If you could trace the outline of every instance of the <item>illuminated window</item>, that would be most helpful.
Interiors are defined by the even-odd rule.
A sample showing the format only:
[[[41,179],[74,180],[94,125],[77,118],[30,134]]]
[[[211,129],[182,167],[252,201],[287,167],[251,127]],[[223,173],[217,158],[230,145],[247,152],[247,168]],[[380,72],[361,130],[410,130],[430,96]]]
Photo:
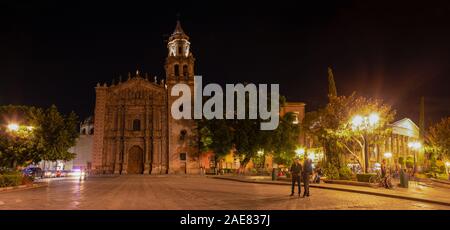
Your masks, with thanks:
[[[299,117],[298,119],[299,113],[298,112],[294,112],[293,114],[294,118],[293,120],[293,124],[299,124]]]

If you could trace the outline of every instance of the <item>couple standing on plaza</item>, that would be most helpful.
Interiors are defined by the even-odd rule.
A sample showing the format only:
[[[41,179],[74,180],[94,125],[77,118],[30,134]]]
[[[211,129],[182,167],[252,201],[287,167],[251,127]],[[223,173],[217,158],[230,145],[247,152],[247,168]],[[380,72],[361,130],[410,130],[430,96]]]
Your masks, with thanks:
[[[304,187],[304,192],[303,197],[308,196],[310,196],[309,187],[309,180],[313,170],[312,167],[312,160],[308,158],[306,154],[304,155],[304,159],[303,166],[301,163],[299,157],[295,158],[290,170],[292,177],[292,185],[291,196],[295,195],[294,194],[295,186],[296,181],[298,185],[298,196],[302,195],[301,194],[301,181],[303,181]]]

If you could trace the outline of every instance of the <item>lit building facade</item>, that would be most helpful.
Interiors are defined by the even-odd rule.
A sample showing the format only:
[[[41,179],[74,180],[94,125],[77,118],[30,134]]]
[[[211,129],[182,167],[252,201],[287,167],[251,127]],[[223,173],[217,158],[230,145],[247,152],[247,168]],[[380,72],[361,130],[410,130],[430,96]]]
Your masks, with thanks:
[[[190,50],[189,38],[184,32],[178,21],[175,30],[170,37],[167,44],[167,56],[165,65],[166,79],[158,82],[156,78],[150,79],[137,71],[133,76],[129,73],[128,80],[111,85],[103,84],[98,84],[96,88],[95,127],[93,147],[93,171],[98,173],[131,174],[200,174],[199,151],[195,146],[196,136],[196,124],[194,120],[176,120],[171,116],[170,111],[172,104],[178,97],[170,96],[171,89],[178,83],[187,84],[193,92],[194,82],[194,64],[195,60]]]

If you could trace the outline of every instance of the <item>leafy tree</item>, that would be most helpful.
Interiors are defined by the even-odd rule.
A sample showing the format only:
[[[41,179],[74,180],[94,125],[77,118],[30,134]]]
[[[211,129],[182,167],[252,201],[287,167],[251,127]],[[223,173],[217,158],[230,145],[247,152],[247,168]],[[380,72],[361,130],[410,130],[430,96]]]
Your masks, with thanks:
[[[280,118],[280,122],[278,127],[275,131],[272,142],[273,148],[273,153],[274,161],[278,163],[285,164],[289,165],[295,156],[295,149],[297,148],[300,131],[300,126],[294,123],[295,117],[293,113],[287,113],[282,117]]]
[[[78,123],[78,119],[74,112],[67,116],[60,114],[55,106],[45,109],[23,106],[11,106],[0,106],[1,124],[2,124],[0,136],[0,166],[14,168],[17,166],[26,165],[32,163],[36,163],[42,160],[48,160],[52,161],[61,160],[70,160],[74,158],[74,154],[67,152],[69,148],[75,145],[76,140],[79,134],[77,129]],[[8,130],[7,123],[14,122],[20,125],[17,131]]]
[[[1,126],[0,131],[0,167],[5,167],[14,169],[18,166],[28,164],[34,162],[38,159],[38,148],[36,135],[34,133],[29,127],[34,127],[33,123],[30,119],[30,114],[34,111],[34,107],[6,105],[8,106],[0,106],[0,122]],[[14,123],[14,124],[18,125],[17,130],[12,130],[7,126]]]
[[[219,120],[207,120],[205,119],[198,122],[198,127],[200,139],[200,150],[203,152],[209,151],[209,150],[214,152],[215,162],[216,163],[230,152],[233,146],[233,130],[228,121],[223,119]]]
[[[382,137],[388,135],[390,131],[387,126],[394,118],[395,112],[390,107],[379,100],[357,96],[353,94],[349,96],[341,96],[330,98],[330,101],[326,107],[315,112],[307,114],[303,126],[306,132],[318,138],[319,142],[323,144],[326,160],[330,163],[339,167],[340,163],[339,153],[345,153],[350,155],[354,159],[364,168],[362,162],[366,156],[363,154],[359,154],[359,152],[363,153],[367,144],[363,140],[369,140],[373,143],[382,140]],[[361,130],[353,129],[351,122],[352,117],[359,114],[364,115],[368,115],[375,111],[380,118],[377,124],[369,130]]]
[[[241,172],[251,160],[257,161],[265,158],[265,154],[273,154],[275,159],[279,162],[284,162],[293,157],[295,146],[298,140],[299,126],[292,124],[294,119],[293,114],[288,113],[280,119],[280,123],[277,129],[273,130],[261,130],[260,125],[263,120],[259,119],[237,119],[227,120],[223,119],[203,120],[198,123],[198,127],[200,135],[200,150],[205,151],[210,150],[214,152],[216,161],[222,158],[234,150],[235,155],[240,159]],[[284,104],[285,100],[283,97],[280,97],[280,104]],[[257,155],[263,149],[264,155]],[[246,111],[248,111],[248,102],[246,106]]]
[[[77,130],[78,118],[73,112],[68,115],[70,116],[65,116],[59,113],[56,106],[53,105],[49,108],[44,110],[39,108],[34,114],[33,118],[40,127],[35,130],[40,147],[40,156],[42,160],[51,161],[62,160],[66,161],[71,160],[75,157],[75,154],[69,152],[68,149],[75,145],[79,134]]]
[[[450,158],[450,117],[441,119],[441,121],[433,125],[429,129],[428,134],[426,140],[426,151],[433,153],[436,157],[441,159],[444,161],[448,161]]]

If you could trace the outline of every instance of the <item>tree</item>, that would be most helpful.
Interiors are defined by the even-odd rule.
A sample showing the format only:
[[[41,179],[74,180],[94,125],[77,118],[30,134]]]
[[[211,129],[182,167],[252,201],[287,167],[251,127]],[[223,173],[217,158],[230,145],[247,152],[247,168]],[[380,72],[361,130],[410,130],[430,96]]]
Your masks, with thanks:
[[[295,117],[293,113],[287,113],[282,117],[281,117],[279,125],[275,132],[273,136],[272,146],[274,160],[276,163],[285,164],[289,165],[295,156],[295,149],[297,148],[300,131],[300,125],[294,124]]]
[[[36,136],[30,127],[34,127],[34,123],[30,120],[31,114],[34,110],[34,107],[6,105],[8,106],[0,106],[0,122],[1,126],[0,131],[0,167],[3,167],[15,169],[16,167],[34,162],[38,159],[38,145]],[[13,130],[10,125],[14,125],[16,126]]]
[[[426,146],[427,152],[430,152],[434,154],[439,158],[443,160],[444,162],[450,160],[450,117],[441,119],[441,121],[431,126],[429,129],[426,141]]]
[[[219,120],[208,120],[204,119],[197,122],[199,132],[200,152],[213,151],[214,153],[215,164],[217,168],[217,163],[230,152],[233,146],[233,134],[231,126],[229,125],[229,121],[223,119]]]
[[[297,143],[300,129],[298,125],[293,124],[294,118],[293,114],[289,113],[280,118],[279,128],[272,130],[261,130],[260,125],[263,120],[259,119],[237,119],[225,120],[221,119],[203,120],[198,123],[198,128],[200,135],[199,141],[201,151],[206,151],[210,150],[214,152],[216,161],[222,158],[234,150],[235,155],[240,159],[241,172],[251,160],[265,159],[266,154],[272,154],[279,163],[291,160]],[[280,97],[280,103],[282,106],[285,102],[285,97]],[[248,102],[246,110],[248,112]],[[263,155],[259,154],[262,150]]]
[[[38,126],[35,132],[38,138],[40,149],[40,156],[42,160],[51,161],[63,160],[66,161],[71,160],[76,156],[68,151],[68,150],[76,144],[76,140],[80,134],[77,130],[78,118],[75,113],[71,113],[67,116],[61,115],[54,104],[49,108],[44,110],[38,108],[34,114],[33,118]]]
[[[332,67],[328,67],[328,89],[329,87],[328,94],[329,98],[333,97],[337,97],[337,89],[335,84],[333,72],[331,68]]]
[[[366,164],[363,164],[362,161],[368,159],[367,153],[368,141],[369,139],[372,143],[382,141],[382,137],[388,135],[390,130],[387,126],[394,118],[395,113],[390,106],[385,104],[379,100],[357,96],[355,93],[349,96],[340,96],[332,98],[326,107],[315,112],[307,114],[303,126],[306,132],[317,137],[323,145],[325,152],[325,156],[328,162],[340,167],[339,153],[344,153],[348,154],[360,164],[361,168],[366,168]],[[376,125],[367,129],[355,129],[352,125],[351,121],[354,116],[359,115],[367,116],[375,112],[379,118]]]
[[[70,160],[74,158],[74,154],[67,152],[69,148],[75,145],[76,140],[79,134],[77,129],[78,123],[78,119],[74,112],[67,116],[65,116],[59,113],[55,105],[47,109],[24,106],[11,106],[0,106],[0,114],[2,118],[1,122],[2,126],[0,136],[0,166],[14,168],[17,166],[23,166],[32,163],[36,163],[42,160],[48,160],[52,161],[61,160]],[[8,130],[7,123],[14,122],[18,124],[19,128],[15,131]]]
[[[419,126],[420,132],[419,130],[420,139],[422,142],[425,135],[425,106],[424,97],[421,97],[420,102],[419,122]]]

